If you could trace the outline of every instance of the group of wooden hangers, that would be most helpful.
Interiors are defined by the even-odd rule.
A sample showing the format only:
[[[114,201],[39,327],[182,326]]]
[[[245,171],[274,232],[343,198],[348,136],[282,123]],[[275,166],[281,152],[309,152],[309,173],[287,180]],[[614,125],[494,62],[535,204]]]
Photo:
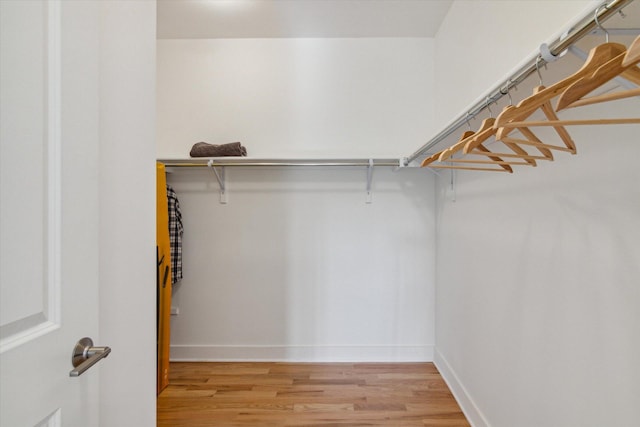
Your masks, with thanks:
[[[561,110],[636,96],[640,96],[640,87],[587,97],[593,91],[618,76],[640,86],[640,69],[637,65],[640,61],[640,35],[635,39],[628,49],[622,44],[609,42],[607,32],[607,42],[592,48],[583,66],[575,73],[548,87],[543,86],[537,60],[536,69],[540,78],[540,85],[534,89],[533,94],[516,105],[510,104],[495,119],[491,117],[483,121],[479,131],[466,131],[454,145],[423,160],[422,167],[508,172],[513,173],[512,165],[525,165],[536,166],[536,160],[553,160],[552,150],[576,154],[576,146],[564,126],[572,125],[640,123],[640,117],[611,119],[560,120],[556,113]],[[529,127],[548,126],[553,128],[565,145],[551,145],[540,140]],[[490,151],[484,143],[492,137],[512,152],[500,153]],[[528,118],[538,110],[542,111],[547,120],[541,121],[527,121]],[[534,148],[540,153],[533,155],[526,151],[522,146]],[[517,138],[510,136],[516,129],[522,137]],[[552,107],[551,101],[558,96],[556,108]],[[453,157],[456,153],[464,155],[461,157]],[[507,94],[509,94],[509,84],[507,84]],[[490,110],[488,99],[486,107]]]

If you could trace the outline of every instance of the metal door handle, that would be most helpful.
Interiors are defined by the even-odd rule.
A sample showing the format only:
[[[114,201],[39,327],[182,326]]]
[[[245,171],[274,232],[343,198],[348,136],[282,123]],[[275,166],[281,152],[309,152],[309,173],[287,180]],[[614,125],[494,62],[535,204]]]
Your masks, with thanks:
[[[79,340],[75,346],[72,355],[72,365],[76,368],[69,372],[70,377],[76,377],[80,375],[100,360],[108,356],[111,351],[110,347],[103,347],[93,346],[93,342],[91,338],[86,337]]]

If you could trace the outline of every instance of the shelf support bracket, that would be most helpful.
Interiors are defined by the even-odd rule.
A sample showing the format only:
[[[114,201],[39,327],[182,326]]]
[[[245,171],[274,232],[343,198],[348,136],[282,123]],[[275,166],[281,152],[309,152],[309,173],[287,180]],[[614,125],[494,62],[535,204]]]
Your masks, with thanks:
[[[372,195],[371,188],[374,163],[373,159],[369,158],[369,163],[367,167],[367,177],[366,198],[365,203],[370,204],[372,203]]]
[[[211,160],[208,163],[208,165],[213,171],[217,179],[219,185],[220,191],[220,204],[227,204],[226,184],[225,177],[225,167],[223,166],[216,167]]]

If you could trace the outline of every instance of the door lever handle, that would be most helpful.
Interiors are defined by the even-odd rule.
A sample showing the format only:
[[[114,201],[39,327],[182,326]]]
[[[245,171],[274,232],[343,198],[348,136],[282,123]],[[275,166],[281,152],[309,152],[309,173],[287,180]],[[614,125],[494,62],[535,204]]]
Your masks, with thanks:
[[[74,368],[69,374],[70,377],[76,377],[80,375],[95,364],[100,360],[108,356],[111,351],[110,347],[104,346],[105,347],[94,346],[91,338],[86,337],[79,340],[75,346],[72,355],[72,364]]]

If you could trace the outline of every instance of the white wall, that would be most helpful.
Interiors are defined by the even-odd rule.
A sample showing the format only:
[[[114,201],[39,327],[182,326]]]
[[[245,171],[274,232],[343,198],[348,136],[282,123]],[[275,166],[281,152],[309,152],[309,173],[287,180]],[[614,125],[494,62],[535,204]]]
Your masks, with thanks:
[[[100,194],[100,333],[101,345],[109,345],[113,350],[108,359],[101,367],[100,426],[106,427],[127,426],[151,427],[156,425],[155,406],[156,389],[155,278],[155,25],[155,2],[143,1],[112,1],[101,3],[100,90]]]
[[[373,204],[365,204],[366,168],[324,168],[314,169],[227,169],[228,205],[218,204],[218,185],[211,171],[177,171],[168,178],[178,193],[184,217],[184,280],[174,293],[174,305],[181,311],[172,322],[172,359],[364,360],[432,360],[434,337],[434,178],[426,171],[375,168],[373,184]],[[433,129],[433,41],[428,39],[248,39],[240,40],[159,40],[158,45],[158,157],[187,157],[192,144],[200,140],[216,143],[240,140],[247,146],[250,156],[281,157],[405,156],[415,149]]]
[[[420,38],[360,39],[227,39],[205,40],[158,40],[158,152],[160,157],[188,157],[190,146],[199,141],[218,143],[241,141],[252,157],[393,156],[406,156],[433,132],[433,39]]]
[[[640,173],[635,161],[640,154],[637,125],[610,127],[573,127],[569,130],[579,149],[576,156],[556,152],[556,161],[541,164],[536,168],[517,169],[513,175],[476,172],[457,172],[453,191],[448,172],[438,182],[436,329],[436,361],[474,425],[500,427],[554,426],[571,427],[602,426],[631,427],[640,420],[640,328],[640,289],[637,282],[640,275],[640,192],[638,188]],[[528,28],[530,18],[549,2],[521,2],[517,12],[502,2],[456,2],[441,34],[457,29],[460,40],[474,35],[477,44],[498,42],[484,38],[479,27],[494,15],[506,40],[521,26]],[[449,38],[436,38],[438,82],[444,85],[438,100],[443,110],[454,110],[484,90],[485,81],[461,82],[447,79],[447,67],[465,48]],[[640,107],[637,98],[565,113],[565,117],[636,117]],[[475,61],[481,54],[470,50],[467,59],[476,64],[476,72],[494,83],[512,68],[509,64]],[[553,64],[543,74],[550,83],[576,70],[582,62],[570,56]],[[531,35],[531,47],[545,38],[544,29],[550,34],[561,28],[551,24]],[[514,93],[515,102],[530,93],[535,79]],[[463,27],[472,9],[478,25]],[[573,2],[576,15],[586,2]],[[569,13],[572,5],[562,4]]]
[[[433,178],[418,169],[393,172],[390,168],[376,168],[374,172],[373,204],[365,204],[366,169],[235,169],[227,171],[229,204],[218,203],[217,182],[210,171],[182,171],[169,175],[169,181],[179,195],[186,229],[184,236],[184,279],[175,292],[173,305],[181,311],[172,321],[172,360],[224,360],[377,361],[432,360],[434,336],[434,209]]]

